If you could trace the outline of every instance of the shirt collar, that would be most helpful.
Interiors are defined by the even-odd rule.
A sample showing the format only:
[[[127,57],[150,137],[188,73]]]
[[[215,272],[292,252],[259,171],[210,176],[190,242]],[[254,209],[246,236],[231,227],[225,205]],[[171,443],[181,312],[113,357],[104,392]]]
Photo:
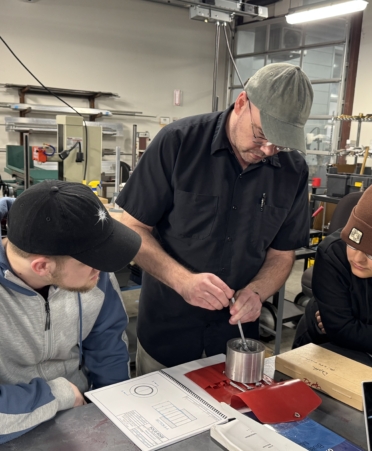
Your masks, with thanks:
[[[234,107],[234,103],[230,107],[221,113],[218,119],[211,145],[211,154],[213,154],[219,150],[228,149],[226,150],[232,151],[232,147],[228,139],[226,131],[226,123],[229,116]]]
[[[220,150],[227,150],[233,153],[233,150],[227,135],[226,130],[226,123],[229,116],[234,107],[234,103],[231,106],[221,113],[218,119],[211,145],[211,154],[213,154]],[[270,157],[266,157],[265,160],[269,163],[275,167],[281,167],[280,161],[277,153],[276,155]],[[257,165],[266,164],[261,161]]]
[[[270,157],[266,157],[266,160],[270,163],[275,167],[281,167],[280,158],[279,159],[279,154],[277,154]]]

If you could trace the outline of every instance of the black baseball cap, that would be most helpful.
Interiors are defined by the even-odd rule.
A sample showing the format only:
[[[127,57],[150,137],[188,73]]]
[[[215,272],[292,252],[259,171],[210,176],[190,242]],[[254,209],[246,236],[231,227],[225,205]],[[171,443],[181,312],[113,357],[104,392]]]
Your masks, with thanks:
[[[8,240],[23,251],[33,254],[53,256],[63,255],[72,257],[88,266],[101,271],[110,272],[118,271],[128,264],[136,255],[141,245],[141,238],[137,233],[111,217],[102,203],[89,187],[80,183],[67,182],[56,180],[49,180],[34,185],[17,197],[10,210],[8,218]]]

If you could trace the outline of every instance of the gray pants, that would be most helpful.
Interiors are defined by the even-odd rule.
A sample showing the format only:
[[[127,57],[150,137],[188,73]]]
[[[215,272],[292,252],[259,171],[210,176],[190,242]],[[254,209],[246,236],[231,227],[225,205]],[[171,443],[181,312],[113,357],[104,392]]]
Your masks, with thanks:
[[[146,374],[162,369],[166,367],[151,357],[144,349],[141,345],[138,339],[137,340],[136,366],[136,377]]]

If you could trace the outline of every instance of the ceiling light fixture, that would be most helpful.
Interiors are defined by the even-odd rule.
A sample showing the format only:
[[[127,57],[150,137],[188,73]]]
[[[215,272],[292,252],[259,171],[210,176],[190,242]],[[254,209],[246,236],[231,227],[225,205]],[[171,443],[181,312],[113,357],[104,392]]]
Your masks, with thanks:
[[[290,9],[288,15],[285,16],[288,23],[293,24],[307,22],[329,18],[361,11],[365,9],[368,4],[368,2],[364,0],[340,0],[342,1],[321,2],[297,8]]]

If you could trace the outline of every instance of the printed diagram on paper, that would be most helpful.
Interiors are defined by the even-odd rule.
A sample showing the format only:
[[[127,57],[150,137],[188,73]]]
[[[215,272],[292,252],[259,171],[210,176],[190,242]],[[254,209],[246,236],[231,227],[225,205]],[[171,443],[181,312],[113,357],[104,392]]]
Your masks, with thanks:
[[[127,436],[143,450],[148,451],[162,447],[209,429],[214,424],[224,421],[220,413],[206,403],[186,388],[160,372],[157,372],[87,393],[89,397]]]
[[[158,413],[158,418],[155,420],[162,425],[167,430],[182,426],[192,421],[197,421],[196,417],[184,409],[180,409],[174,405],[171,401],[166,401],[151,406],[154,411]],[[155,396],[158,394],[158,388],[156,382],[152,384],[147,383],[135,384],[128,389],[122,390],[122,393],[128,396],[135,396],[143,399]],[[145,418],[143,422],[136,411],[118,415],[118,417],[127,428],[135,428],[139,421],[142,425],[146,422]]]

